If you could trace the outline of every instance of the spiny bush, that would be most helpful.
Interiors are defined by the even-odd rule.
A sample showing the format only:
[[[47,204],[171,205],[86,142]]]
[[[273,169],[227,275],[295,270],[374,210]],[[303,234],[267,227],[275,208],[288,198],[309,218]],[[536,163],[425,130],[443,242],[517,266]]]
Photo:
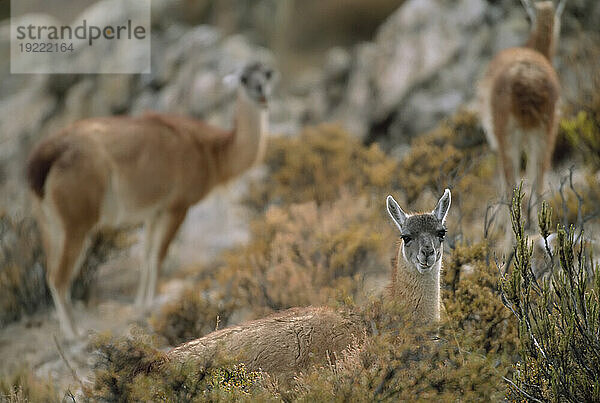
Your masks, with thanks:
[[[96,400],[109,401],[127,401],[132,391],[132,382],[137,375],[160,367],[165,361],[164,355],[155,348],[156,342],[150,337],[134,330],[134,337],[115,339],[108,334],[97,335],[89,347],[95,351],[96,361],[94,365],[94,386],[85,390],[87,396]]]
[[[228,319],[236,305],[233,300],[225,298],[222,292],[217,292],[217,295],[211,295],[210,290],[211,282],[206,280],[189,288],[185,289],[178,298],[162,307],[159,313],[150,319],[150,323],[156,333],[164,337],[170,345],[176,345],[202,336],[214,330],[218,327],[225,327],[228,323]]]
[[[39,233],[33,218],[14,218],[0,211],[0,291],[0,326],[17,320],[24,315],[31,314],[50,305],[52,300],[45,279],[45,258]],[[115,231],[104,233],[97,237],[90,249],[87,259],[73,285],[73,298],[86,301],[90,296],[90,291],[95,278],[96,269],[99,264],[105,261],[110,254],[124,245],[126,240],[122,233]]]
[[[287,204],[314,201],[318,204],[337,199],[343,190],[356,194],[375,195],[379,197],[397,187],[397,162],[386,155],[376,144],[366,148],[358,139],[352,137],[338,126],[324,124],[316,127],[305,129],[299,136],[291,138],[287,137],[273,139],[270,143],[265,161],[268,168],[269,181],[263,181],[253,184],[246,203],[258,211],[263,211],[271,204]]]
[[[251,228],[251,240],[248,245],[225,255],[225,266],[218,271],[221,286],[235,301],[253,308],[260,315],[276,310],[297,306],[336,304],[348,298],[358,298],[365,276],[385,275],[388,266],[390,241],[394,239],[389,225],[383,221],[383,208],[374,208],[364,199],[345,195],[336,202],[319,205],[315,201],[286,207],[271,207],[262,219],[254,221]]]
[[[549,260],[558,265],[559,270],[552,270],[551,285],[549,281],[537,282],[532,269],[532,249],[525,234],[521,211],[522,193],[519,187],[514,194],[511,212],[511,219],[516,240],[514,266],[502,279],[503,301],[519,321],[520,356],[521,360],[516,367],[507,396],[512,401],[530,400],[547,401],[600,401],[600,266],[591,267],[582,242],[579,253],[575,252],[573,226],[568,230],[558,225],[558,247],[554,253],[550,253]],[[541,236],[546,238],[550,221],[548,207],[544,205],[539,216],[539,223]]]
[[[210,401],[228,401],[244,399],[256,390],[262,381],[262,373],[248,371],[243,364],[236,364],[225,357],[215,357],[216,361],[207,367],[201,367],[191,362],[178,363],[168,361],[163,353],[156,349],[156,339],[135,330],[131,337],[114,338],[108,335],[98,336],[91,347],[97,351],[97,360],[94,373],[94,385],[83,390],[88,401],[187,401],[191,402]],[[256,394],[265,400],[270,396],[265,389]]]

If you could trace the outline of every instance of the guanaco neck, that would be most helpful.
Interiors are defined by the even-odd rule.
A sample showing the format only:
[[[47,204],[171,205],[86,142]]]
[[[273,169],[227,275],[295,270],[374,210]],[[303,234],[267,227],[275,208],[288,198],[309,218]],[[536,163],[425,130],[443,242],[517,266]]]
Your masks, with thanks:
[[[402,245],[400,245],[392,270],[391,286],[390,295],[395,299],[406,305],[406,309],[413,312],[414,318],[425,323],[436,322],[440,320],[440,283],[441,259],[437,261],[432,269],[427,273],[419,273],[418,270],[405,260],[402,250]]]
[[[529,38],[525,46],[536,50],[542,54],[551,62],[554,54],[554,48],[555,36],[559,36],[555,32],[554,10],[553,7],[544,7],[537,10],[536,24],[533,28]]]
[[[225,179],[229,179],[242,173],[255,164],[263,159],[266,149],[266,141],[268,133],[268,110],[266,106],[261,106],[252,101],[246,94],[244,88],[239,88],[237,97],[236,106],[235,124],[232,141],[226,151],[227,164],[222,164],[220,168],[222,169],[221,176]]]

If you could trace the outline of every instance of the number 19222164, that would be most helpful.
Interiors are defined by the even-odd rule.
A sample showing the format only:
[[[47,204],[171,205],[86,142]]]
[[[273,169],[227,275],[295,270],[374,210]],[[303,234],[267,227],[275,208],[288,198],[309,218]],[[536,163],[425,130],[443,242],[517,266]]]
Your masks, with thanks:
[[[21,53],[65,53],[74,51],[73,43],[49,43],[40,43],[34,42],[32,43],[20,43],[19,46]]]

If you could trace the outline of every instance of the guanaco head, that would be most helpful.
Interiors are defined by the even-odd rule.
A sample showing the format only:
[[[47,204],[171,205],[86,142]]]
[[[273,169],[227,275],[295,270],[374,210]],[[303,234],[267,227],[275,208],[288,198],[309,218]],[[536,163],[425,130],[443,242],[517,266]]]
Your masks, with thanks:
[[[402,244],[402,251],[405,261],[419,272],[423,274],[430,272],[441,259],[443,252],[443,243],[446,233],[445,220],[451,204],[451,194],[449,189],[446,189],[433,211],[429,213],[415,214],[408,214],[403,211],[391,195],[387,197],[387,210],[401,234]]]
[[[263,107],[267,106],[268,98],[270,97],[275,79],[275,72],[270,68],[258,62],[247,65],[242,71],[240,77],[240,83],[246,94],[251,100]]]
[[[555,8],[554,1],[550,1],[520,0],[527,12],[532,24],[532,31],[529,39],[527,45],[539,51],[550,59],[553,57],[555,47],[559,40],[561,27],[561,17],[566,5],[566,0],[560,0]]]

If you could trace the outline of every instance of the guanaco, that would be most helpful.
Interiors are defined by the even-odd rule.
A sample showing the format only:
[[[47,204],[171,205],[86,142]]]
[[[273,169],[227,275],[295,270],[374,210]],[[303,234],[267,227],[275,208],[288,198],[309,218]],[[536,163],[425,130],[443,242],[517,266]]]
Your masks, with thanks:
[[[234,130],[223,130],[193,118],[161,113],[150,113],[137,117],[123,116],[94,118],[79,121],[38,143],[27,161],[27,176],[34,203],[34,212],[40,227],[46,258],[47,279],[62,330],[69,339],[78,333],[73,321],[70,297],[71,284],[81,268],[91,239],[100,228],[143,223],[145,227],[144,263],[135,304],[146,308],[153,302],[160,267],[172,240],[191,206],[206,197],[213,188],[241,174],[263,158],[266,146],[268,125],[268,101],[274,80],[274,71],[260,63],[251,63],[240,72]]]
[[[533,2],[530,0],[521,0],[532,22],[532,28],[529,38],[524,46],[506,49],[497,54],[490,63],[479,87],[479,100],[481,117],[489,144],[499,154],[499,165],[502,184],[502,194],[510,199],[510,193],[520,178],[522,153],[526,150],[527,159],[526,170],[526,181],[539,199],[544,189],[544,179],[546,172],[550,169],[552,156],[556,141],[559,103],[561,88],[558,76],[552,64],[552,60],[560,31],[560,21],[566,1],[562,0],[555,9],[552,1]]]
[[[367,327],[360,315],[350,311],[340,311],[325,307],[298,307],[279,312],[267,317],[216,331],[198,339],[187,342],[167,352],[166,359],[173,361],[182,361],[192,360],[199,365],[206,365],[222,350],[241,359],[251,370],[261,370],[283,379],[290,379],[296,372],[308,370],[311,366],[325,363],[328,357],[345,349],[364,335]],[[431,213],[406,214],[390,195],[387,199],[387,210],[401,234],[400,246],[397,252],[387,296],[396,300],[406,307],[411,314],[408,320],[435,324],[440,318],[440,276],[443,254],[443,244],[446,233],[445,221],[451,204],[451,193],[447,188]]]

